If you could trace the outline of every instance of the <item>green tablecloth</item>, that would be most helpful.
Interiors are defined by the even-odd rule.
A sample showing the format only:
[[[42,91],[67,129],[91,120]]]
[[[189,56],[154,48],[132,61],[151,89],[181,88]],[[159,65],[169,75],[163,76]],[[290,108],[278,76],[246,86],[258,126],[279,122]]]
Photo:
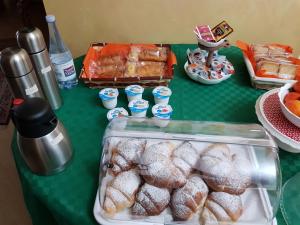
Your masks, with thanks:
[[[32,174],[24,164],[19,154],[15,137],[12,144],[14,154],[22,185],[25,201],[32,218],[33,225],[84,225],[97,224],[93,216],[93,207],[98,183],[99,161],[101,153],[101,138],[107,123],[106,116],[107,110],[103,108],[98,97],[98,90],[89,89],[82,84],[74,89],[62,91],[64,105],[56,113],[67,129],[74,147],[74,158],[69,167],[61,173],[53,176],[43,177]],[[255,113],[254,105],[256,100],[265,91],[257,90],[251,87],[249,76],[242,58],[242,54],[238,48],[232,47],[221,51],[234,65],[236,73],[232,78],[217,85],[211,86],[202,85],[191,80],[186,75],[183,68],[186,58],[185,53],[187,48],[195,48],[195,45],[173,45],[172,48],[177,57],[178,64],[175,68],[175,76],[170,85],[173,92],[170,102],[174,110],[173,119],[190,120],[241,122],[258,123]],[[281,166],[284,182],[300,170],[300,155],[280,151]],[[127,107],[127,100],[122,89],[118,101],[118,106]],[[83,57],[75,59],[76,69],[79,74]],[[143,97],[153,103],[153,99],[150,88]],[[279,225],[284,225],[285,223],[280,211],[277,216]],[[150,117],[151,110],[147,110]]]

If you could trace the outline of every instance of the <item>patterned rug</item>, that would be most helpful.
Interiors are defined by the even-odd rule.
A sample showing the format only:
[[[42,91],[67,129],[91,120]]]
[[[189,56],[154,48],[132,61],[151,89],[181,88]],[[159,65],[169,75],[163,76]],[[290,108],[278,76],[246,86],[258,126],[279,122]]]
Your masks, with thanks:
[[[13,98],[8,84],[3,74],[1,72],[0,74],[0,125],[4,125],[8,124],[9,120],[9,112],[12,104],[12,100]]]

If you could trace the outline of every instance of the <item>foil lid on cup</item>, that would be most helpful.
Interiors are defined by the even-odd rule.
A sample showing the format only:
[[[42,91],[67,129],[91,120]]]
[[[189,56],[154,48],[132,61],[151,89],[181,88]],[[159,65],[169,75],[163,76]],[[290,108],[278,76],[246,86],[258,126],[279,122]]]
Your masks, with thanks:
[[[162,119],[170,119],[171,116],[173,111],[172,107],[169,105],[157,104],[152,107],[152,114],[156,117]]]
[[[117,118],[127,116],[129,115],[127,111],[122,107],[117,107],[119,108],[116,108],[109,110],[107,114],[107,118],[109,121],[115,118]]]
[[[130,101],[128,107],[130,108],[131,112],[142,112],[148,109],[149,105],[148,101],[141,99],[137,99],[139,100],[134,100]]]
[[[159,86],[155,88],[152,93],[153,93],[154,97],[159,98],[166,98],[170,97],[172,93],[171,89],[165,86]]]
[[[144,90],[144,88],[142,86],[138,85],[129,85],[131,86],[127,86],[125,89],[125,93],[129,96],[136,96],[134,95],[142,94]]]
[[[118,89],[114,88],[104,88],[106,89],[102,89],[99,93],[99,97],[104,101],[107,101],[115,99],[117,96],[118,98],[119,91],[118,93]]]

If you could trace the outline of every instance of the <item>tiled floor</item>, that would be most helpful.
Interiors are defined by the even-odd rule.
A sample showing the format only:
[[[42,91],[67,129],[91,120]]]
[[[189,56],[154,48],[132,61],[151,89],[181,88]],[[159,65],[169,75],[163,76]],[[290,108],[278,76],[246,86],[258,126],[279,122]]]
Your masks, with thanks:
[[[11,122],[8,126],[0,126],[0,224],[7,225],[31,225],[32,223],[25,206],[18,176],[15,165],[10,146],[10,144],[13,132],[13,126]]]

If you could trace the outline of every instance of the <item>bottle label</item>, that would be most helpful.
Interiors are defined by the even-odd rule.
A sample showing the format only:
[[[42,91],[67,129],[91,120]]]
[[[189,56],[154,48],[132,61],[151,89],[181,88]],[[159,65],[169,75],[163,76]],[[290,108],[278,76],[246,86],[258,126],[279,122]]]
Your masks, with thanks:
[[[25,89],[26,96],[27,94],[28,96],[33,94],[37,92],[38,92],[38,88],[36,84],[35,83],[32,87],[28,88]]]
[[[55,73],[56,71],[57,79],[60,81],[66,81],[74,79],[76,77],[76,73],[73,60],[70,60],[69,62],[62,64],[55,64]]]

